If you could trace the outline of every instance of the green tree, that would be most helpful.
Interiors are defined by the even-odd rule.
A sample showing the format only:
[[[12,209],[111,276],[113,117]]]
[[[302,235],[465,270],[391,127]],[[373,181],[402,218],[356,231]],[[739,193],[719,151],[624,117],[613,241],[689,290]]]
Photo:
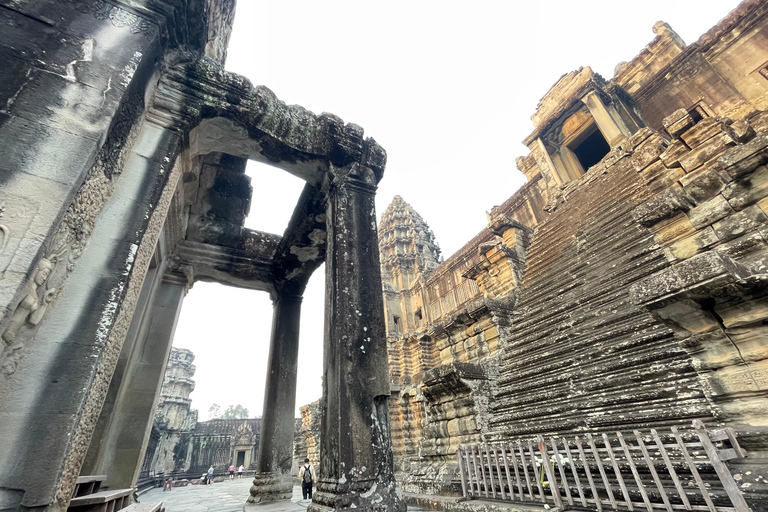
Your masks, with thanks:
[[[221,409],[219,405],[215,403],[213,403],[209,409],[208,413],[209,419],[220,419],[221,417]]]
[[[249,413],[248,409],[239,404],[235,405],[229,405],[221,417],[223,419],[243,419],[248,418]]]

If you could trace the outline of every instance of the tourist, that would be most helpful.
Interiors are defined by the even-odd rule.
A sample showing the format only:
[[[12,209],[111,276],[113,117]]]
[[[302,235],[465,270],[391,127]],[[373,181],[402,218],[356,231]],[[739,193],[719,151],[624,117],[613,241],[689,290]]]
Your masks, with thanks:
[[[241,479],[243,474],[244,468],[245,467],[241,464],[238,469],[238,479]]]
[[[234,464],[231,464],[229,468],[229,479],[232,480],[234,479],[234,474],[235,468]]]
[[[173,481],[172,477],[168,477],[165,481],[164,483],[163,492],[167,490],[172,490],[173,485]]]
[[[299,479],[302,483],[302,490],[303,500],[312,499],[313,486],[315,485],[316,481],[315,471],[313,466],[309,464],[309,459],[305,457],[304,464],[299,471]]]
[[[209,485],[213,483],[213,479],[214,467],[215,466],[211,465],[208,470],[207,473],[207,485]]]

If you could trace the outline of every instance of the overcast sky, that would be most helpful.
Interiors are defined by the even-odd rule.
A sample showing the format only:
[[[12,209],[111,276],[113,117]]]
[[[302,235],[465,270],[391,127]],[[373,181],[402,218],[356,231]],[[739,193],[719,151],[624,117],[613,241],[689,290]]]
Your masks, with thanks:
[[[609,80],[617,63],[633,59],[653,38],[652,25],[659,20],[667,21],[687,43],[693,42],[739,3],[733,0],[646,0],[640,3],[612,0],[489,1],[463,2],[441,1],[271,1],[239,0],[226,68],[270,88],[286,103],[299,104],[317,113],[329,112],[361,126],[388,151],[387,171],[377,193],[378,218],[395,195],[401,195],[430,224],[447,259],[486,225],[485,212],[509,197],[525,180],[513,161],[528,152],[520,142],[533,128],[530,118],[539,100],[562,74],[587,65]],[[262,412],[272,308],[268,294],[197,282],[186,297],[173,344],[195,352],[197,388],[191,396],[202,420],[207,419],[210,405],[243,404],[254,417]],[[246,227],[282,234],[304,183],[297,178],[267,166],[251,163],[248,168],[255,191]],[[302,314],[296,413],[299,407],[321,396],[324,268],[314,274],[305,295]]]

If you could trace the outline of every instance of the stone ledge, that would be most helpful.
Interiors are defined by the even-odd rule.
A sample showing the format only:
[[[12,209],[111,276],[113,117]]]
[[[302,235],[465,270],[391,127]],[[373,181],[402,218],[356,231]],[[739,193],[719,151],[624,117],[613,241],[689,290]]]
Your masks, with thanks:
[[[631,286],[630,293],[632,303],[645,306],[652,306],[686,292],[703,292],[714,287],[719,287],[748,278],[752,274],[749,270],[729,257],[716,252],[712,251],[694,256],[672,267],[665,269],[650,276]]]

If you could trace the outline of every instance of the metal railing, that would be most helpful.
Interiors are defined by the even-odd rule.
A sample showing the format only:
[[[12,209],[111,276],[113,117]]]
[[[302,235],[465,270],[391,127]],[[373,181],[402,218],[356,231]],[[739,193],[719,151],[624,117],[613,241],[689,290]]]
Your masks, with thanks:
[[[457,451],[463,494],[466,499],[492,499],[553,505],[558,508],[579,507],[614,510],[645,510],[729,512],[752,512],[724,461],[746,457],[747,453],[740,447],[734,431],[730,428],[709,432],[700,420],[694,420],[693,430],[672,428],[670,433],[661,435],[654,429],[645,434],[635,430],[631,435],[618,432],[611,436],[604,434],[598,439],[589,434],[568,439],[564,437],[523,441],[465,446],[459,446]]]

